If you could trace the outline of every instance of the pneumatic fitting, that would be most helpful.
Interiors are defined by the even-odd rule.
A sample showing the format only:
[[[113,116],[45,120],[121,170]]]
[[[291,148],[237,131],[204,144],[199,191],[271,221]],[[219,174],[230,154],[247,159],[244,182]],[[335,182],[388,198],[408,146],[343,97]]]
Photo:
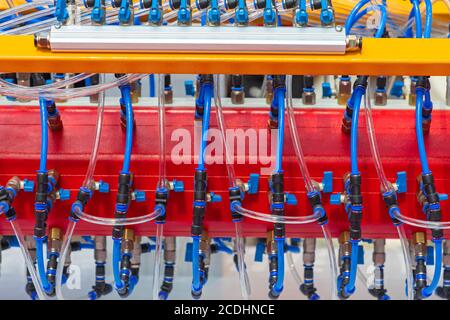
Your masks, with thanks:
[[[147,21],[150,26],[159,26],[161,25],[163,21],[163,17],[162,2],[161,0],[144,0],[142,1],[141,2],[141,8],[144,9],[150,9]]]
[[[125,298],[129,296],[132,292],[137,280],[131,271],[131,264],[133,253],[135,238],[133,229],[125,229],[123,235],[121,251],[122,251],[122,258],[120,264],[120,278],[124,285],[119,288],[116,288],[118,293],[121,298]]]
[[[236,74],[232,74],[234,75],[231,75],[231,100],[232,104],[237,105],[239,105],[244,104],[245,100],[245,95],[243,83],[244,79],[243,75]]]
[[[340,273],[337,280],[338,284],[338,295],[340,299],[348,299],[349,295],[346,293],[345,286],[349,283],[350,279],[351,258],[352,252],[352,246],[350,240],[350,234],[347,230],[340,235],[339,240],[339,261]]]
[[[351,132],[351,127],[353,111],[355,101],[355,94],[357,91],[361,91],[365,94],[368,84],[368,76],[358,76],[356,81],[354,82],[353,89],[353,93],[351,94],[349,99],[347,100],[346,107],[342,121],[341,127],[341,131],[345,134],[350,134]],[[339,103],[339,99],[338,97],[338,101]]]
[[[112,292],[113,289],[111,284],[106,283],[105,272],[106,260],[107,256],[106,249],[106,236],[95,236],[94,241],[94,248],[95,270],[95,284],[92,288],[93,290],[88,293],[89,300],[95,300],[100,298]]]
[[[133,4],[131,0],[112,0],[112,4],[113,8],[118,8],[119,10],[118,14],[119,24],[124,26],[131,25],[134,23],[134,15]]]
[[[173,288],[173,282],[175,270],[176,254],[176,237],[166,237],[164,240],[164,276],[162,284],[160,288],[159,297],[160,300],[167,300]]]
[[[195,119],[197,120],[201,120],[203,116],[203,112],[205,103],[204,97],[205,91],[205,86],[210,86],[212,87],[214,85],[213,76],[212,74],[200,74],[197,79],[197,83],[196,85],[198,89],[197,91],[196,89],[197,95],[195,102]]]
[[[280,295],[280,292],[275,292],[274,287],[277,281],[278,275],[278,256],[277,258],[278,251],[277,244],[274,238],[274,232],[269,232],[267,237],[266,244],[266,248],[268,256],[269,262],[269,288],[268,297],[273,300],[278,299]]]
[[[131,196],[132,190],[132,176],[130,173],[126,173],[122,172],[119,176],[118,181],[119,181],[118,186],[118,190],[116,198],[115,219],[121,219],[125,218],[131,201],[132,195]],[[115,239],[122,239],[124,232],[124,226],[115,225],[113,228],[112,237]]]
[[[47,274],[47,279],[51,286],[51,292],[47,292],[50,296],[54,296],[56,292],[55,291],[56,269],[57,269],[59,256],[61,250],[62,240],[61,230],[58,228],[51,228],[49,232],[48,241],[48,251]],[[64,262],[59,262],[62,263]]]
[[[321,22],[322,26],[326,27],[330,27],[333,26],[334,22],[334,11],[332,5],[331,0],[311,0],[311,9],[314,10],[321,10],[320,17]]]
[[[425,76],[417,77],[417,81],[415,91],[424,91],[424,98],[422,110],[422,126],[423,134],[426,135],[429,133],[431,125],[432,116],[433,104],[431,100],[430,93],[431,86],[430,84],[429,77]]]
[[[337,97],[337,101],[339,105],[345,105],[350,97],[351,95],[352,87],[351,80],[350,76],[346,75],[342,75],[339,80],[338,93]]]
[[[384,286],[384,266],[386,258],[385,251],[385,246],[386,242],[385,239],[375,239],[373,242],[373,247],[374,249],[372,257],[373,262],[375,270],[374,271],[374,278],[373,287],[369,288],[369,292],[371,295],[379,300],[390,300],[390,298],[387,294],[387,291]]]
[[[305,238],[303,242],[303,253],[304,275],[304,282],[300,285],[299,290],[310,300],[317,300],[320,298],[314,285],[314,265],[315,261],[316,239],[314,238]]]
[[[274,129],[278,128],[278,94],[285,94],[286,88],[286,75],[273,75],[271,78],[272,89],[271,92],[272,92],[270,105],[270,109],[268,125],[269,129]]]
[[[169,4],[172,10],[177,9],[178,9],[177,24],[179,26],[190,26],[192,23],[192,18],[191,1],[189,0],[169,0]]]
[[[307,75],[303,76],[304,85],[303,86],[302,101],[304,105],[315,105],[316,103],[316,95],[314,87],[314,77],[310,75]]]
[[[385,106],[387,103],[387,95],[386,88],[387,78],[384,76],[378,76],[376,80],[375,100],[375,105],[380,106]]]
[[[422,300],[427,298],[423,296],[423,290],[427,285],[427,270],[426,265],[427,247],[427,243],[426,234],[423,232],[414,232],[412,240],[412,246],[414,250],[415,260],[416,263],[414,275],[415,279],[414,296],[416,300]]]
[[[164,77],[164,103],[167,104],[172,104],[173,102],[173,91],[171,81],[171,75],[169,74],[165,74]]]

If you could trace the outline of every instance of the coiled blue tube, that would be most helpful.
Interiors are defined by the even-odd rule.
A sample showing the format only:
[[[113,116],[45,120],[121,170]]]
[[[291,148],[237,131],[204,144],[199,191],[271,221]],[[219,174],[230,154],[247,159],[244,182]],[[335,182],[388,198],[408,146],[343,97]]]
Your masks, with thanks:
[[[359,114],[362,97],[364,93],[364,89],[357,87],[354,93],[355,98],[352,116],[351,133],[351,174],[359,174],[357,157],[358,153],[358,124]]]
[[[130,169],[131,155],[132,151],[133,135],[133,113],[131,97],[131,88],[129,85],[125,85],[120,88],[123,101],[125,105],[126,111],[126,124],[127,122],[126,131],[126,144],[125,148],[123,165],[122,172],[128,173]]]
[[[41,98],[39,99],[40,109],[41,131],[41,140],[40,163],[40,172],[46,172],[47,164],[48,142],[48,128],[47,123],[48,119],[47,106],[47,102],[45,99]]]
[[[370,0],[363,0],[359,2],[355,5],[355,6],[351,11],[347,18],[346,22],[345,23],[345,31],[346,35],[349,35],[350,34],[351,26],[352,21],[355,19],[356,14],[360,11],[363,6],[370,2]]]
[[[39,275],[41,281],[42,287],[42,288],[46,293],[50,293],[52,290],[52,286],[48,281],[45,268],[44,261],[44,254],[43,245],[45,238],[36,238],[36,257]]]
[[[210,84],[204,84],[204,106],[202,124],[202,134],[200,148],[199,152],[198,169],[203,170],[205,169],[204,158],[204,154],[206,147],[210,118],[211,104],[212,92],[212,88]]]
[[[200,279],[199,260],[199,250],[200,237],[198,236],[193,236],[192,263],[193,272],[192,289],[193,291],[197,292],[201,290],[202,286]]]
[[[416,119],[416,135],[419,152],[420,159],[422,167],[422,174],[424,175],[432,173],[429,168],[425,147],[424,143],[422,123],[422,114],[423,102],[425,91],[424,89],[419,87],[420,88],[416,88],[416,110],[415,115]]]
[[[425,21],[424,38],[429,38],[431,37],[432,25],[432,4],[430,0],[424,0],[425,4]]]
[[[284,112],[285,114],[285,90],[281,88],[276,88],[276,95],[278,107],[278,138],[276,158],[276,170],[277,174],[282,172],[282,160],[284,140],[284,121],[285,117]]]
[[[425,298],[431,296],[437,287],[438,286],[441,275],[442,263],[442,239],[436,239],[434,240],[433,240],[435,247],[435,268],[433,278],[431,284],[422,289],[422,294]]]
[[[416,30],[416,38],[422,38],[422,22],[420,10],[419,1],[417,0],[413,0],[413,4],[415,20]]]
[[[282,238],[277,238],[279,239],[275,239],[277,243],[277,260],[278,264],[277,273],[277,279],[273,289],[277,294],[281,293],[283,289],[284,277],[284,239]]]
[[[358,248],[359,240],[351,240],[352,245],[351,254],[351,255],[350,276],[349,281],[345,287],[344,286],[344,291],[346,295],[350,295],[354,293],[355,289],[356,275],[357,271],[358,257]]]
[[[124,285],[120,276],[120,272],[121,252],[121,240],[119,239],[113,239],[113,273],[115,285],[116,289],[121,289],[125,286]]]

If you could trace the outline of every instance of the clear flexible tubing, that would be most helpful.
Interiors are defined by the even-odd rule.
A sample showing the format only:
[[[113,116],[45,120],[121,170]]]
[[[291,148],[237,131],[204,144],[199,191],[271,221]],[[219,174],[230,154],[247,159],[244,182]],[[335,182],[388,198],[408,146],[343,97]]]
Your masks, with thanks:
[[[226,163],[229,184],[231,188],[236,186],[236,178],[233,163],[233,161],[226,138],[226,130],[220,94],[220,75],[216,74],[214,76],[214,100],[215,104],[217,121],[225,149]],[[235,230],[236,249],[238,260],[238,267],[241,295],[246,300],[250,299],[251,293],[251,285],[245,263],[245,251],[242,233],[242,221],[234,222]]]
[[[5,22],[1,23],[0,24],[0,29],[3,29],[8,28],[12,26],[13,27],[20,24],[26,23],[32,20],[39,19],[53,14],[55,10],[54,8],[48,8],[46,9],[34,12],[21,16],[15,18]]]
[[[338,300],[338,294],[337,281],[334,280],[338,278],[338,267],[335,252],[333,243],[331,233],[329,229],[328,224],[322,224],[321,227],[324,238],[326,242],[327,252],[328,252],[329,264],[331,279],[331,285],[330,289],[331,293],[331,300]]]
[[[158,223],[156,226],[156,242],[154,264],[153,274],[152,287],[152,300],[159,300],[159,287],[160,283],[159,283],[161,276],[161,264],[163,248],[163,232],[164,224]]]
[[[290,272],[297,284],[297,287],[300,287],[303,283],[303,281],[297,268],[294,261],[293,256],[291,252],[287,252],[286,256],[287,262]]]
[[[399,236],[401,244],[403,255],[405,270],[406,274],[407,292],[407,300],[414,300],[414,279],[412,265],[412,258],[410,253],[408,239],[407,239],[403,224],[398,226],[396,226],[397,232]]]
[[[94,174],[97,161],[103,124],[104,107],[105,97],[105,93],[104,91],[100,93],[98,103],[96,125],[93,145],[88,167],[83,183],[83,187],[90,189],[92,188]],[[62,290],[62,278],[64,265],[74,230],[76,226],[76,222],[71,219],[66,231],[61,248],[60,258],[57,267],[55,279],[56,287],[56,295],[59,300],[65,300]],[[105,79],[105,75],[101,74],[99,79],[100,83],[103,83]]]
[[[159,188],[165,188],[166,180],[166,165],[165,151],[166,153],[165,144],[165,104],[164,85],[165,75],[161,74],[157,76],[159,81],[158,96],[158,117],[160,142],[159,169],[159,176],[160,176],[158,184]],[[161,277],[161,264],[163,249],[163,231],[164,223],[156,223],[156,243],[154,263],[153,273],[152,294],[153,300],[159,300],[159,281]]]
[[[41,283],[39,278],[37,274],[35,266],[28,249],[25,244],[25,240],[22,232],[20,227],[15,220],[9,220],[10,224],[17,239],[20,247],[21,252],[24,258],[26,265],[28,269],[35,288],[38,296],[40,300],[47,300],[47,296],[42,289]]]
[[[58,89],[52,88],[39,91],[39,87],[33,88],[18,88],[14,85],[9,84],[7,85],[1,82],[5,86],[0,86],[0,94],[2,95],[11,96],[19,98],[38,99],[41,97],[49,100],[56,99],[68,100],[69,99],[93,95],[99,92],[103,91],[125,84],[137,81],[148,75],[146,74],[127,74],[113,81],[97,85],[80,88],[66,88]],[[55,87],[60,85],[55,83]]]
[[[2,19],[10,16],[15,15],[21,12],[30,10],[40,6],[53,5],[53,1],[32,1],[34,2],[27,3],[17,6],[11,8],[3,11],[0,14],[0,19]]]

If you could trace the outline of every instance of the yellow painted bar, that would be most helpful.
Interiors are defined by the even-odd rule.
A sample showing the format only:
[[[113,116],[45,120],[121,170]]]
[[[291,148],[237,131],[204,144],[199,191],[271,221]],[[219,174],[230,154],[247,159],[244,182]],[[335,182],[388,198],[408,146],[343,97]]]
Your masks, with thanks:
[[[386,75],[450,75],[450,39],[364,39],[361,52],[348,53],[344,55],[321,55],[249,53],[219,53],[215,54],[195,53],[54,53],[48,51],[42,51],[35,48],[33,36],[0,36],[0,72],[74,72],[123,73],[185,73],[258,74],[345,74]]]

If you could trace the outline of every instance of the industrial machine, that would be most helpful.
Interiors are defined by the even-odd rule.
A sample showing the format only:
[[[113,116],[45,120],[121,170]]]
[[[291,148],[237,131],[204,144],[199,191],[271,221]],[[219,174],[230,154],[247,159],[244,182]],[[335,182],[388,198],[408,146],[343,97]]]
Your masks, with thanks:
[[[23,282],[19,293],[4,291],[0,297],[35,300],[74,299],[268,298],[273,299],[450,299],[450,215],[447,200],[450,189],[450,145],[447,140],[450,99],[450,1],[414,0],[263,0],[111,0],[7,0],[0,4],[0,134],[3,138],[0,166],[0,227],[3,273],[8,273],[8,281]]]

